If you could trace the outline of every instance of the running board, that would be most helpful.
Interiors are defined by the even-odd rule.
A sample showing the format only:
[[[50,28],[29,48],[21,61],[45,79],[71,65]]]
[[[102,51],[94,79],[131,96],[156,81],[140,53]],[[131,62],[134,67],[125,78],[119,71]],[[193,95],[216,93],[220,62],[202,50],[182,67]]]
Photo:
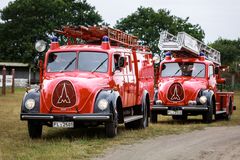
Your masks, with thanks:
[[[143,118],[143,115],[137,115],[133,116],[128,116],[124,117],[124,123],[127,123],[138,120]]]
[[[216,114],[222,114],[226,113],[226,111],[217,111]]]

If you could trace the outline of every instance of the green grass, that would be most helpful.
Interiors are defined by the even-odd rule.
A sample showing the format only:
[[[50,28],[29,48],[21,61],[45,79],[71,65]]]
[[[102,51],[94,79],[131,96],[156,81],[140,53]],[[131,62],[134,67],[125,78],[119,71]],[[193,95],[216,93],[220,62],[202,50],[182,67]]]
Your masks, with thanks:
[[[178,134],[195,130],[204,129],[205,127],[218,126],[231,126],[240,124],[240,110],[235,111],[231,121],[217,121],[210,124],[203,124],[201,121],[201,117],[192,117],[186,122],[173,121],[170,117],[163,117],[162,115],[158,124],[150,125],[146,130],[125,130],[124,126],[119,126],[119,133],[117,137],[112,139],[105,138],[104,133],[104,128],[102,127],[83,129],[59,129],[44,127],[43,138],[36,140],[32,140],[28,137],[27,124],[25,121],[20,121],[19,116],[21,100],[24,93],[24,89],[17,89],[14,95],[9,93],[5,96],[0,96],[0,160],[22,160],[39,159],[57,160],[62,159],[66,160],[75,159],[81,160],[90,158],[96,156],[101,155],[107,148],[121,144],[130,144],[135,142],[139,142],[144,139],[167,134]],[[235,96],[235,105],[240,106],[240,91]]]

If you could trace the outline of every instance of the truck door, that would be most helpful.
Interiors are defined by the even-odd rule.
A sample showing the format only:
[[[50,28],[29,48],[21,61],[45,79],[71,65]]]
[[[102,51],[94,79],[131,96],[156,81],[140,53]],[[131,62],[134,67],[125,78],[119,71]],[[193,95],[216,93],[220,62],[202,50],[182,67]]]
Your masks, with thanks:
[[[131,58],[130,54],[126,54],[127,62],[126,70],[127,70],[128,83],[127,87],[128,85],[127,89],[128,95],[127,93],[128,97],[128,106],[133,106],[135,105],[136,93],[136,81],[133,71],[134,73],[133,69],[133,65],[134,66],[132,62],[132,58]]]
[[[208,78],[209,88],[215,91],[216,87],[216,75],[214,73],[214,66],[213,65],[209,65],[208,70]]]
[[[127,67],[120,68],[118,64],[120,56],[124,56],[124,54],[116,53],[113,55],[113,60],[112,64],[113,68],[113,81],[114,81],[116,86],[117,86],[119,93],[122,99],[123,107],[127,106],[128,105],[127,103],[128,101],[127,96],[128,98],[127,93],[127,85],[126,85],[128,81],[126,74],[127,73],[126,68]]]

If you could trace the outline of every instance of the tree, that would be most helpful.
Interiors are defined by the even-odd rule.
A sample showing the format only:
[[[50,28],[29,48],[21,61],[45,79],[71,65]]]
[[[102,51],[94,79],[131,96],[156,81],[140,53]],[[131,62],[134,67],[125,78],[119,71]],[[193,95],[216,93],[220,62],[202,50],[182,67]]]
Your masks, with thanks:
[[[171,12],[164,9],[160,9],[156,12],[151,8],[147,8],[141,7],[137,9],[137,11],[130,15],[117,21],[117,23],[114,27],[120,29],[137,36],[142,40],[146,43],[145,44],[149,45],[152,51],[155,52],[159,52],[159,50],[157,46],[159,38],[159,33],[162,31],[166,30],[173,34],[178,34],[176,33],[182,31],[186,32],[196,38],[200,40],[203,40],[204,36],[204,32],[198,24],[194,25],[188,22],[189,18],[183,19],[172,15],[169,13]]]
[[[219,38],[219,39],[212,43],[211,46],[221,52],[221,58],[222,64],[230,66],[231,71],[236,72],[238,71],[238,64],[240,64],[240,39],[236,40],[230,40]]]
[[[102,18],[95,9],[95,8],[86,2],[86,0],[23,0],[18,0],[9,3],[9,5],[0,11],[3,23],[0,24],[0,61],[12,61],[27,62],[31,62],[35,54],[34,45],[35,41],[39,39],[43,39],[48,40],[46,33],[51,34],[55,28],[56,29],[61,28],[62,25],[93,25],[98,24],[102,22]]]

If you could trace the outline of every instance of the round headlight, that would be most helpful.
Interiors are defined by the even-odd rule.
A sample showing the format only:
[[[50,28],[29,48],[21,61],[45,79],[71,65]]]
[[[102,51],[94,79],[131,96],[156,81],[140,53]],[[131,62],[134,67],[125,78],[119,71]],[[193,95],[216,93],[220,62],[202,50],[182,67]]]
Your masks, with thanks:
[[[161,63],[160,62],[160,56],[157,54],[155,54],[153,58],[155,64]]]
[[[29,110],[33,109],[35,106],[35,100],[33,99],[28,99],[25,103],[25,107]]]
[[[207,101],[207,97],[205,96],[201,96],[199,99],[199,100],[201,104],[205,104]]]
[[[42,40],[40,40],[35,43],[35,48],[38,52],[42,52],[45,51],[47,43],[44,41]]]
[[[101,99],[98,103],[98,108],[103,111],[104,110],[108,107],[108,101],[105,99]]]
[[[159,105],[163,104],[162,103],[162,100],[156,100],[156,104]]]

